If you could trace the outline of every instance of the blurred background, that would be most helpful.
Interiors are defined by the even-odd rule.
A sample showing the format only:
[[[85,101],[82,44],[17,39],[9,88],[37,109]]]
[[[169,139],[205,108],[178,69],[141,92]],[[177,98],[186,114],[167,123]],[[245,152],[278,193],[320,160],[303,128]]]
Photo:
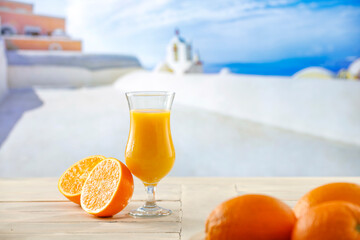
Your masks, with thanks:
[[[176,92],[172,113],[171,128],[176,151],[176,161],[171,176],[359,176],[360,169],[360,2],[343,0],[323,1],[297,0],[232,1],[116,0],[28,0],[10,1],[0,0],[0,177],[57,177],[73,163],[87,156],[98,154],[117,158],[124,162],[124,154],[129,128],[129,114],[124,92],[139,90],[163,90]]]

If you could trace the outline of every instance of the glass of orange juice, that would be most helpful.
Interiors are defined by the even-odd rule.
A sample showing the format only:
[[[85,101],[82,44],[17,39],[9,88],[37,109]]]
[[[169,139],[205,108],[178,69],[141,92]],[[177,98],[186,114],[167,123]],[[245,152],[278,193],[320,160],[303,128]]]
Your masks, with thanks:
[[[169,173],[173,166],[175,159],[175,150],[173,144],[170,128],[170,113],[172,104],[175,94],[174,92],[150,91],[144,91],[140,92],[130,92],[126,93],[130,112],[130,130],[125,152],[125,158],[126,164],[132,173],[144,183],[147,196],[145,204],[137,209],[130,211],[130,215],[136,217],[148,217],[165,216],[171,214],[171,210],[160,207],[156,204],[155,195],[156,187],[159,181]]]

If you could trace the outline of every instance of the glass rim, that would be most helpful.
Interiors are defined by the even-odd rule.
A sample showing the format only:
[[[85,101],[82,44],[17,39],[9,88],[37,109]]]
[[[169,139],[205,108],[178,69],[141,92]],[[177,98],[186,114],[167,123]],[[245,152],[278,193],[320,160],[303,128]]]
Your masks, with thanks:
[[[130,96],[141,96],[145,97],[152,96],[150,97],[157,96],[168,96],[175,95],[175,92],[171,91],[132,91],[128,92],[125,92],[125,95],[129,97]]]

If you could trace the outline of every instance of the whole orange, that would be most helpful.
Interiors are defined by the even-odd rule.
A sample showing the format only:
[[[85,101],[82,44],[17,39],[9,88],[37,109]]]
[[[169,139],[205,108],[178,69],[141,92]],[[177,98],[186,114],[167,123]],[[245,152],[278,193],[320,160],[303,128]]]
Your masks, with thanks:
[[[332,183],[320,186],[310,191],[301,198],[297,203],[294,208],[295,215],[299,218],[300,217],[307,212],[310,208],[322,203],[330,201],[346,201],[360,206],[360,185],[354,183],[338,182],[336,183]]]
[[[235,239],[258,240],[290,240],[292,229],[295,223],[296,218],[291,208],[281,201],[275,198],[264,195],[250,194],[237,197],[224,202],[215,208],[211,213],[207,219],[206,226],[206,240],[226,240]]]
[[[310,209],[301,217],[300,217],[295,225],[292,235],[292,240],[356,240],[360,240],[360,207],[351,203],[343,201],[331,201],[329,202],[325,202]]]

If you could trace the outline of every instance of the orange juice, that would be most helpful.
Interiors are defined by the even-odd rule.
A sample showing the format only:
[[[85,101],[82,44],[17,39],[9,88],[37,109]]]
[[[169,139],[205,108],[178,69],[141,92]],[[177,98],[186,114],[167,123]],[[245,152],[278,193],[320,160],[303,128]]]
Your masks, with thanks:
[[[172,140],[170,128],[170,111],[151,109],[146,109],[142,110],[130,110],[130,131],[125,153],[126,164],[132,173],[146,184],[156,184],[170,172],[175,160],[175,151]]]

